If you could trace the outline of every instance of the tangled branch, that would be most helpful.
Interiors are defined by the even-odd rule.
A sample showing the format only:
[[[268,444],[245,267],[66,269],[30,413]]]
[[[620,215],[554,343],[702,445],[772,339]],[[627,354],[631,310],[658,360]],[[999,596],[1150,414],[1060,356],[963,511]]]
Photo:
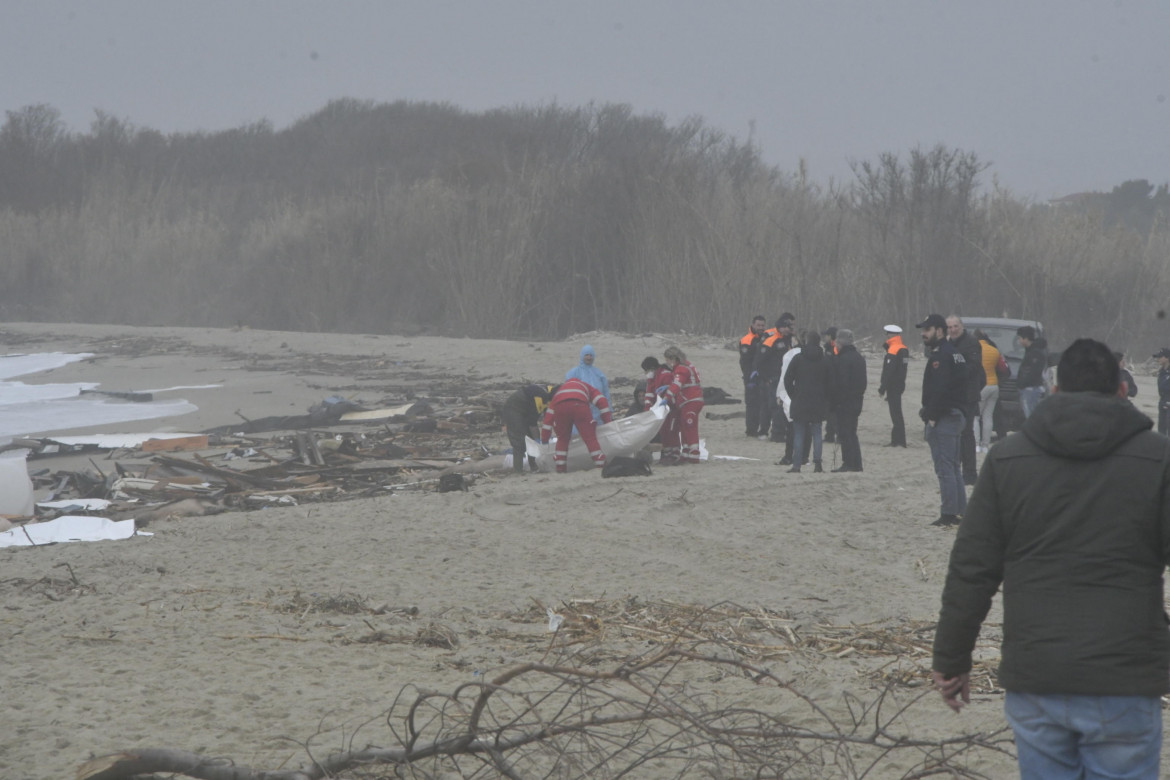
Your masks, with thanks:
[[[939,740],[917,739],[904,727],[904,714],[931,692],[919,689],[902,701],[898,683],[892,680],[871,703],[846,696],[847,715],[834,715],[768,668],[742,660],[729,643],[710,639],[682,639],[696,631],[677,632],[675,639],[601,669],[573,663],[572,640],[558,645],[555,659],[518,665],[491,679],[465,683],[447,694],[404,686],[383,718],[390,734],[379,741],[389,744],[358,746],[358,736],[373,720],[348,735],[343,748],[319,759],[306,744],[309,761],[297,769],[260,770],[237,765],[229,760],[164,749],[125,751],[91,760],[78,771],[78,780],[124,780],[162,771],[204,780],[304,780],[399,777],[614,778],[632,775],[663,777],[872,777],[879,771],[887,777],[896,753],[904,780],[940,775],[962,778],[985,777],[976,768],[994,753],[1011,755],[1006,729]],[[745,688],[731,707],[696,684],[715,675]],[[748,707],[743,701],[765,701],[764,706]]]

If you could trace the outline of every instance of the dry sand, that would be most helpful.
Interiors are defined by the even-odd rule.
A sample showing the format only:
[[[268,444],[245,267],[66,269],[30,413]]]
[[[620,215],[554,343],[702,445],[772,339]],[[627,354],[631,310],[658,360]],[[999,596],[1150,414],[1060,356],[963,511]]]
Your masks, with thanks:
[[[787,614],[799,633],[822,625],[875,624],[886,628],[935,619],[952,533],[928,525],[938,514],[937,487],[926,446],[912,421],[909,449],[888,449],[889,417],[876,392],[881,355],[869,351],[870,387],[860,425],[865,473],[792,475],[774,464],[783,446],[745,438],[742,419],[702,421],[700,431],[711,454],[748,457],[656,471],[652,477],[602,481],[598,473],[482,477],[469,493],[398,492],[377,498],[153,522],[149,538],[0,550],[0,702],[0,778],[65,778],[92,755],[149,746],[201,751],[260,768],[298,765],[305,755],[290,739],[331,747],[358,724],[377,717],[409,683],[445,691],[543,655],[549,636],[544,622],[515,620],[539,602],[553,606],[575,599],[637,599],[699,606],[725,602]],[[98,381],[105,390],[220,384],[221,388],[182,392],[200,411],[186,417],[74,432],[197,431],[247,418],[304,413],[309,405],[333,393],[374,404],[384,399],[384,377],[399,369],[462,372],[500,397],[523,380],[556,379],[576,363],[580,346],[592,343],[618,397],[627,399],[641,358],[677,342],[700,370],[704,384],[742,395],[736,354],[719,339],[684,336],[591,334],[556,343],[76,325],[7,324],[4,351],[90,351],[98,357],[22,381]],[[878,666],[927,668],[929,657],[833,657],[808,648],[767,662],[774,671],[834,710],[846,692],[871,701],[882,685],[865,673]],[[992,692],[955,717],[933,694],[912,705],[899,721],[900,732],[919,737],[943,737],[1003,726],[1001,697]],[[458,635],[457,647],[356,642],[373,628],[405,634],[433,621]],[[418,608],[417,616],[325,614],[296,606],[352,593],[373,604]],[[914,361],[904,404],[914,422],[922,362]],[[1011,759],[995,756],[979,766],[991,777],[1013,774]],[[1141,376],[1139,405],[1150,414],[1154,380]],[[759,688],[742,692],[755,708],[768,709],[770,693]],[[364,739],[388,746],[384,723],[363,729]],[[910,764],[893,758],[878,776],[899,776]],[[44,579],[67,580],[71,573],[81,587],[51,589]],[[826,468],[840,463],[836,445],[825,445]],[[502,432],[483,441],[489,448],[507,446]],[[333,358],[350,373],[321,373]],[[709,412],[729,413],[742,406],[710,406]]]

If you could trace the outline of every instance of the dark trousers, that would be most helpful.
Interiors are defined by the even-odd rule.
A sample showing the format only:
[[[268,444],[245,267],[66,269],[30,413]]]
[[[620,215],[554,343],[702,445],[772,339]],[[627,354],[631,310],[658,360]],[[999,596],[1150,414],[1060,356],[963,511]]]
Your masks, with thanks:
[[[853,471],[862,471],[862,457],[859,439],[857,431],[858,427],[859,414],[848,412],[838,411],[836,415],[837,421],[837,439],[841,449],[842,457],[842,466]]]
[[[976,445],[974,431],[974,421],[978,413],[978,403],[965,406],[962,411],[966,419],[961,435],[960,444],[960,454],[962,475],[965,484],[970,485],[974,484],[977,478]]]
[[[760,395],[759,406],[758,434],[762,436],[768,436],[774,422],[778,405],[776,397],[776,391],[778,379],[760,377],[756,388]]]
[[[1157,428],[1158,432],[1164,435],[1170,435],[1170,400],[1160,400],[1159,407]]]
[[[902,408],[902,394],[887,392],[886,399],[889,409],[892,424],[891,439],[891,445],[896,446],[907,447],[905,424]]]
[[[776,396],[779,378],[768,380],[771,410],[771,431],[770,440],[777,443],[787,441],[790,433],[790,424],[784,411],[782,404]]]
[[[530,435],[534,431],[526,426],[523,414],[518,414],[505,406],[502,412],[502,419],[505,425],[509,441],[513,451],[513,462],[512,467],[515,472],[523,472],[526,455],[526,446],[525,437]],[[535,466],[535,459],[531,459],[531,464]]]
[[[830,411],[827,416],[824,424],[823,439],[824,443],[833,443],[838,441],[838,413],[835,411]]]
[[[754,380],[750,381],[745,377],[743,381],[744,387],[745,419],[745,431],[748,436],[758,436],[760,414],[759,406],[762,395],[758,392],[759,382]]]

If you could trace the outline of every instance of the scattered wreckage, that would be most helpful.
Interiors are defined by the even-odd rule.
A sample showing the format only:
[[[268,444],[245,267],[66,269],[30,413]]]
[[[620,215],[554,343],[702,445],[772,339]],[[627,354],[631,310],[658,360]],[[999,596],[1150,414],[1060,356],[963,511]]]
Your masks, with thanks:
[[[419,489],[443,492],[464,490],[483,474],[511,471],[511,452],[493,452],[488,445],[500,442],[502,397],[434,397],[376,409],[368,409],[339,396],[332,396],[311,407],[305,415],[247,419],[194,434],[51,436],[16,440],[6,448],[26,450],[31,487],[44,497],[32,515],[9,517],[14,523],[96,512],[113,521],[135,518],[139,528],[161,518],[206,515],[278,505],[339,501],[385,494],[389,491]],[[666,411],[655,410],[621,418],[612,425],[613,456],[634,455],[646,446],[659,428]],[[50,466],[54,457],[87,456],[89,468],[54,471]],[[715,388],[713,402],[736,403]],[[89,500],[105,500],[98,511]]]

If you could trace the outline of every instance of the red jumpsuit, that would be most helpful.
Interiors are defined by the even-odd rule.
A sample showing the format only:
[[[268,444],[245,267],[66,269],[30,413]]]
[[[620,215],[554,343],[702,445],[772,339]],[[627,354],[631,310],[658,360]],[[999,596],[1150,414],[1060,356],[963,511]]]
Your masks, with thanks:
[[[673,381],[665,395],[672,409],[663,426],[661,462],[665,464],[675,463],[680,464],[699,463],[699,443],[698,428],[699,416],[703,407],[703,394],[697,369],[687,360],[676,366],[673,371]]]
[[[564,382],[553,396],[544,415],[541,432],[541,442],[547,444],[555,431],[557,441],[554,456],[555,472],[563,473],[567,472],[567,453],[574,424],[583,440],[595,465],[604,466],[607,461],[597,439],[591,405],[598,407],[603,423],[610,423],[613,419],[607,399],[600,391],[580,379],[569,379]]]
[[[669,367],[660,365],[651,376],[647,378],[647,384],[642,405],[643,411],[649,410],[658,400],[657,390],[661,387],[668,387],[673,381],[673,373]]]

